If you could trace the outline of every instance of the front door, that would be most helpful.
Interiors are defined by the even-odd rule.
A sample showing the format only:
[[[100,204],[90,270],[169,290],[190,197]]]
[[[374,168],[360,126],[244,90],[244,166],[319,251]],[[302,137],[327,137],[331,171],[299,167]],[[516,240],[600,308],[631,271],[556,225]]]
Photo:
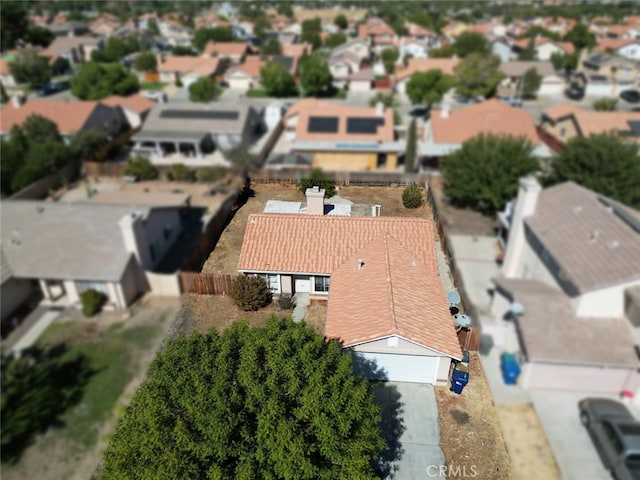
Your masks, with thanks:
[[[311,281],[309,276],[295,276],[295,292],[298,293],[311,292]]]

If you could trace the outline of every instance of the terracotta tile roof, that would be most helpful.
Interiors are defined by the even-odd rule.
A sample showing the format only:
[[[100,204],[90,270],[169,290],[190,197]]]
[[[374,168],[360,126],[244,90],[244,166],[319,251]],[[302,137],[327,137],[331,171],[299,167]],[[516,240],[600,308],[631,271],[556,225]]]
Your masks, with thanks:
[[[230,67],[226,72],[225,77],[229,76],[236,72],[241,72],[251,77],[256,78],[260,77],[260,70],[267,62],[259,55],[247,55],[243,63],[239,65],[235,65]]]
[[[621,216],[612,211],[600,195],[573,182],[566,182],[559,185],[544,189],[540,194],[534,214],[526,218],[525,222],[559,266],[565,273],[580,293],[634,281],[640,281],[640,233]],[[627,207],[619,206],[620,211],[635,218],[637,223],[639,212]]]
[[[435,271],[425,266],[395,238],[387,233],[382,233],[356,252],[332,273],[325,332],[325,337],[340,339],[346,347],[393,335],[397,335],[448,356],[458,359],[463,358],[440,279]],[[434,250],[433,238],[424,240]],[[363,262],[361,269],[358,262]]]
[[[114,95],[103,99],[100,102],[105,105],[110,106],[119,106],[135,112],[141,114],[150,110],[154,106],[155,102],[138,94],[134,94],[127,97]]]
[[[224,56],[242,56],[246,52],[248,47],[246,43],[238,42],[215,42],[209,41],[206,45],[202,54],[204,56],[209,56],[216,54],[221,57]]]
[[[640,44],[640,40],[633,38],[634,39],[608,38],[602,38],[598,43],[595,49],[596,51],[605,52],[611,50],[616,50],[625,46],[633,44]]]
[[[281,46],[282,50],[281,51],[283,56],[288,56],[298,58],[302,56],[305,50],[306,50],[309,55],[312,51],[312,46],[306,42],[301,44],[284,44]]]
[[[444,73],[448,75],[454,75],[454,68],[459,64],[459,58],[411,58],[406,69],[398,73],[397,78],[398,81],[408,78],[415,72],[426,72],[426,71],[439,69]]]
[[[481,133],[490,133],[498,135],[504,134],[519,137],[524,137],[535,146],[541,143],[533,120],[529,113],[523,109],[512,107],[503,102],[496,99],[491,99],[484,102],[465,108],[450,111],[447,118],[442,118],[441,110],[434,110],[431,116],[431,121],[434,144],[461,144]]]
[[[376,118],[376,107],[358,107],[321,101],[311,98],[296,103],[287,112],[287,119],[297,114],[299,117],[296,128],[296,140],[328,140],[378,142],[394,142],[393,111],[389,108],[385,108],[383,114],[384,124],[378,127],[376,134],[356,134],[347,132],[347,118]],[[334,133],[308,133],[308,126],[310,117],[319,117],[325,116],[338,117],[338,130]]]
[[[416,260],[433,273],[438,270],[434,246],[435,236],[433,222],[427,219],[386,217],[348,217],[276,214],[251,214],[248,219],[238,266],[239,271],[323,274],[331,274],[355,253],[381,234],[387,233],[400,241],[408,251],[415,255]]]
[[[406,22],[405,25],[407,29],[410,36],[437,36],[434,32],[423,27],[415,23],[410,22]]]
[[[562,49],[565,53],[570,54],[574,52],[575,48],[573,44],[569,42],[556,41],[545,37],[540,36],[535,39],[534,43],[534,47],[537,48],[545,44],[550,43]],[[528,47],[530,40],[529,38],[526,38],[515,41],[513,45],[521,49],[525,49]]]
[[[33,114],[39,115],[49,119],[57,124],[60,134],[67,134],[79,131],[84,125],[97,106],[99,102],[88,101],[37,100],[30,100],[18,108],[16,108],[12,105],[5,105],[0,112],[0,131],[10,131],[14,125],[21,125],[27,117]]]
[[[166,56],[162,62],[158,66],[158,71],[163,72],[177,72],[183,75],[194,72],[204,75],[213,75],[218,68],[219,58],[202,57],[180,56]]]
[[[629,30],[631,27],[627,25],[611,25],[606,28],[606,30],[607,34],[622,35],[626,34]]]
[[[569,116],[573,116],[574,120],[583,136],[604,133],[609,131],[624,132],[630,131],[629,121],[640,122],[640,112],[633,112],[621,111],[607,112],[589,111],[583,110],[567,102],[563,102],[552,106],[543,110],[543,115],[555,122]]]
[[[11,73],[9,68],[9,64],[6,60],[2,59],[0,59],[0,74],[4,75],[8,75]]]

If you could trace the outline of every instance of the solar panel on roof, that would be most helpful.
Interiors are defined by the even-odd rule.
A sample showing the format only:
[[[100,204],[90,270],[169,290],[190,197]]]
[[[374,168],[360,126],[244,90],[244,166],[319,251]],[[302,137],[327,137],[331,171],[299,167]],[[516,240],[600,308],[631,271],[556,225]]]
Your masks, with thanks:
[[[198,110],[182,110],[169,109],[161,111],[160,118],[177,119],[195,119],[218,120],[237,120],[239,116],[238,111],[220,111]]]
[[[358,134],[373,134],[377,133],[378,127],[384,125],[384,118],[347,118],[347,133]]]
[[[309,133],[337,133],[338,129],[338,117],[329,117],[313,116],[309,117],[308,130]]]
[[[640,121],[635,121],[633,120],[628,122],[629,124],[633,135],[640,135]]]

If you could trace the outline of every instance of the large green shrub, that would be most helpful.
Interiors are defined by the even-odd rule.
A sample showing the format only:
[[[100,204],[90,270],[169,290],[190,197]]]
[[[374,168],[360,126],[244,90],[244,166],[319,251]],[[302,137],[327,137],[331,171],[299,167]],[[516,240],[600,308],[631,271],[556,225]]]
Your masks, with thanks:
[[[104,295],[100,292],[93,289],[89,289],[84,292],[80,295],[82,306],[82,312],[85,317],[92,317],[100,311],[105,299]]]
[[[311,188],[315,186],[325,190],[325,197],[330,198],[336,194],[335,183],[323,170],[317,168],[311,170],[310,175],[300,180],[298,184],[298,188],[302,193],[306,192],[307,188]]]
[[[617,108],[617,99],[609,97],[605,97],[597,99],[593,103],[593,109],[596,111],[615,111]]]
[[[278,308],[281,310],[292,310],[294,309],[296,305],[295,301],[291,295],[289,294],[282,294],[278,297],[277,302]]]
[[[256,276],[240,275],[233,280],[231,295],[238,307],[245,311],[255,311],[271,303],[272,299],[272,294],[269,288],[263,278]]]
[[[158,178],[158,171],[149,160],[142,157],[134,157],[126,162],[123,171],[124,175],[136,177],[139,180],[152,180]]]
[[[415,183],[412,183],[403,190],[402,197],[403,205],[407,208],[416,208],[420,207],[423,203],[423,196],[421,188]]]
[[[185,165],[181,163],[171,164],[168,174],[170,180],[175,181],[192,181],[194,177],[193,171]]]
[[[224,178],[228,174],[229,170],[227,167],[221,166],[217,166],[215,167],[203,167],[197,169],[195,174],[197,182],[215,182]]]

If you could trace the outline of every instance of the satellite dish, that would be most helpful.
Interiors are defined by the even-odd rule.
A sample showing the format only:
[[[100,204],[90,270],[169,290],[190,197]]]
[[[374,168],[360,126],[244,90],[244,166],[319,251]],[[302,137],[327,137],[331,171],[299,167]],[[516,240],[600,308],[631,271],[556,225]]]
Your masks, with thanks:
[[[460,297],[459,293],[455,291],[450,291],[446,296],[447,300],[450,305],[456,305],[460,303]]]
[[[455,316],[455,321],[458,327],[461,328],[470,328],[472,324],[472,320],[470,319],[472,318],[467,315],[463,314],[456,317]]]
[[[509,309],[509,313],[513,316],[519,316],[524,314],[524,306],[518,302],[514,302],[510,304]]]

